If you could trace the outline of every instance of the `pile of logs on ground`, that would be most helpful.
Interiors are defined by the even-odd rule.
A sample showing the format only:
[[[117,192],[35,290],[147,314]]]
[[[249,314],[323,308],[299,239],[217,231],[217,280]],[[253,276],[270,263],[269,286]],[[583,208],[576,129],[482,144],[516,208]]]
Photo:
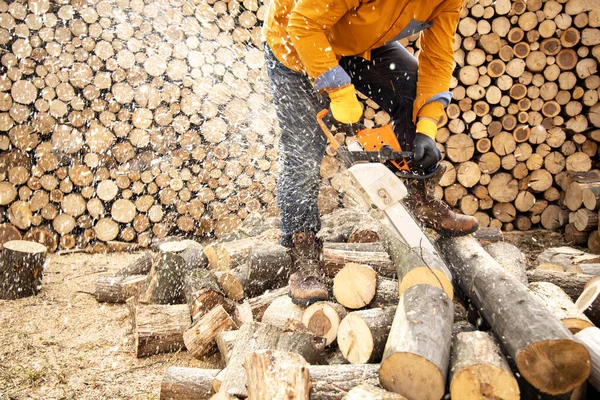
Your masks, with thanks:
[[[595,268],[589,255],[575,254],[564,249],[551,249],[537,260],[546,266],[528,270],[524,255],[514,246],[503,242],[481,244],[476,238],[439,239],[440,255],[423,249],[408,249],[394,234],[365,212],[343,208],[326,216],[320,236],[325,240],[323,254],[326,276],[331,288],[331,300],[303,307],[293,304],[288,296],[287,279],[291,258],[268,226],[254,230],[255,236],[204,246],[190,240],[164,241],[156,252],[145,254],[113,275],[98,277],[96,288],[97,300],[128,303],[136,356],[140,357],[185,349],[198,360],[219,352],[221,364],[217,369],[170,367],[162,379],[160,399],[277,399],[441,399],[447,394],[456,399],[584,398],[586,391],[600,390],[600,330],[595,327],[600,282],[591,275]],[[585,265],[587,274],[568,272],[558,263]]]
[[[52,251],[117,240],[147,246],[152,239],[175,234],[224,236],[254,211],[275,215],[277,140],[260,42],[260,26],[265,17],[268,0],[189,1],[99,0],[86,1],[50,0],[0,0],[0,62],[4,73],[0,80],[0,242],[20,238],[37,241]],[[467,0],[456,36],[456,66],[452,101],[437,138],[449,168],[437,193],[464,213],[477,216],[481,225],[523,230],[538,226],[553,230],[562,195],[559,190],[570,173],[594,169],[600,133],[598,94],[600,83],[596,68],[600,51],[599,13],[596,0]],[[321,210],[326,213],[339,205],[336,174],[338,162],[330,151],[322,165]],[[388,123],[390,118],[371,101],[365,98],[365,124]],[[402,41],[412,52],[419,53],[418,36]]]

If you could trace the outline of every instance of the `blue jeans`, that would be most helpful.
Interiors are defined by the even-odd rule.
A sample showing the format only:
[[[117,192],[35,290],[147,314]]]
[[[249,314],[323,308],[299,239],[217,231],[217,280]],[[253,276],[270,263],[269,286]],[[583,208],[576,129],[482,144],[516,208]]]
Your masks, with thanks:
[[[311,83],[306,75],[290,70],[276,59],[269,48],[265,44],[265,59],[275,108],[281,133],[279,144],[280,165],[277,186],[277,199],[281,220],[282,246],[293,247],[291,238],[294,233],[301,232],[317,233],[321,227],[317,202],[320,184],[320,165],[325,152],[327,141],[316,120],[317,112],[329,107],[328,95],[321,95],[314,91]],[[391,116],[394,124],[394,130],[404,150],[411,150],[415,134],[415,126],[412,121],[413,102],[416,96],[416,89],[418,62],[401,44],[392,43],[373,50],[371,61],[358,57],[342,57],[339,63],[349,75],[357,90],[369,97]]]

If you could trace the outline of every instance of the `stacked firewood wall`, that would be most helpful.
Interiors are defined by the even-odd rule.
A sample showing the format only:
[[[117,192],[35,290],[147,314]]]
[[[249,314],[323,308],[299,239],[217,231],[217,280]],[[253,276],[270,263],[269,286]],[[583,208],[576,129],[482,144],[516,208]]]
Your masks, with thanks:
[[[222,235],[238,226],[247,215],[257,211],[273,213],[277,159],[275,126],[260,41],[260,29],[267,7],[256,0],[232,1],[176,1],[111,0],[105,1],[22,1],[0,1],[0,39],[2,72],[0,79],[0,224],[0,241],[23,237],[44,242],[52,250],[114,240],[148,244],[151,238],[177,233]]]
[[[215,234],[218,238],[237,227],[252,211],[275,214],[275,186],[277,171],[277,132],[260,43],[260,26],[265,17],[268,0],[198,0],[0,1],[0,62],[4,72],[0,79],[0,241],[22,237],[65,248],[115,240],[148,244],[152,238],[176,234]],[[438,195],[467,214],[476,215],[482,226],[500,226],[505,229],[553,228],[566,224],[564,198],[574,174],[596,169],[600,123],[598,62],[600,57],[600,13],[594,0],[543,1],[467,0],[456,36],[456,68],[452,86],[454,96],[437,138],[449,169],[437,188]],[[324,213],[338,207],[338,162],[330,151],[322,164],[323,187],[320,205]],[[389,123],[389,116],[371,101],[365,98],[365,123]],[[417,36],[402,42],[414,53],[420,50]]]
[[[570,211],[576,211],[582,204],[573,209],[564,204],[569,197],[567,189],[574,181],[595,179],[597,187],[598,147],[600,140],[600,79],[597,66],[600,59],[600,6],[597,2],[584,0],[543,1],[539,0],[467,0],[456,35],[455,50],[456,69],[452,83],[453,99],[437,138],[448,170],[437,188],[438,195],[466,214],[477,216],[481,225],[523,230],[539,227],[554,229],[568,225]],[[405,42],[411,51],[419,53],[419,40]],[[586,213],[597,222],[597,208],[594,204]],[[587,242],[588,234],[579,234],[578,245]],[[590,223],[583,231],[589,234],[594,224]],[[596,232],[593,240],[599,242]]]

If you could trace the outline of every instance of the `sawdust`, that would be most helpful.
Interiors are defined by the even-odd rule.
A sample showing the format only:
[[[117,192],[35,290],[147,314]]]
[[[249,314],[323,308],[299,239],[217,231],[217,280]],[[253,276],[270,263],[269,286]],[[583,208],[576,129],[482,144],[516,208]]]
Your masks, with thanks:
[[[38,296],[12,301],[0,301],[0,400],[19,399],[158,399],[161,379],[169,366],[185,366],[205,368],[219,368],[217,357],[204,362],[193,359],[187,352],[160,355],[139,359],[135,357],[127,307],[123,304],[98,304],[92,295],[96,278],[99,274],[115,270],[133,260],[137,254],[72,254],[63,256],[51,255],[45,272],[43,290]]]

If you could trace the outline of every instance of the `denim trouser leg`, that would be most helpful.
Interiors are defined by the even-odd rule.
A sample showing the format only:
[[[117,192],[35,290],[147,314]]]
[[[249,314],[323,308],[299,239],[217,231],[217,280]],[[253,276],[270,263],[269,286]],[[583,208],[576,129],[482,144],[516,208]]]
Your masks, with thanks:
[[[394,42],[373,50],[371,54],[371,60],[366,60],[360,57],[344,57],[340,60],[340,64],[349,74],[357,90],[369,97],[391,116],[394,124],[394,130],[403,150],[412,150],[412,143],[414,139],[416,127],[412,121],[413,103],[416,97],[416,90],[418,66],[417,60],[399,43]]]
[[[279,143],[280,166],[277,184],[277,199],[281,220],[282,245],[292,247],[291,237],[294,233],[303,232],[317,233],[320,229],[320,221],[317,203],[320,185],[320,165],[325,152],[327,141],[316,120],[316,114],[330,105],[325,98],[314,91],[310,82],[306,76],[288,69],[275,58],[267,46],[265,53],[268,75],[281,133]]]
[[[292,247],[291,237],[295,232],[317,232],[321,229],[317,202],[320,184],[320,167],[327,141],[316,120],[316,114],[321,110],[329,107],[328,98],[315,92],[309,80],[305,75],[292,71],[280,63],[273,55],[269,48],[265,45],[265,57],[270,84],[281,133],[279,144],[280,165],[277,188],[277,200],[281,219],[282,245]],[[358,90],[372,99],[384,110],[390,114],[394,123],[394,129],[403,149],[410,150],[415,136],[415,127],[412,121],[413,102],[416,96],[417,60],[399,44],[393,43],[372,51],[372,59],[368,61],[360,57],[343,57],[339,63],[350,75],[353,83]]]

